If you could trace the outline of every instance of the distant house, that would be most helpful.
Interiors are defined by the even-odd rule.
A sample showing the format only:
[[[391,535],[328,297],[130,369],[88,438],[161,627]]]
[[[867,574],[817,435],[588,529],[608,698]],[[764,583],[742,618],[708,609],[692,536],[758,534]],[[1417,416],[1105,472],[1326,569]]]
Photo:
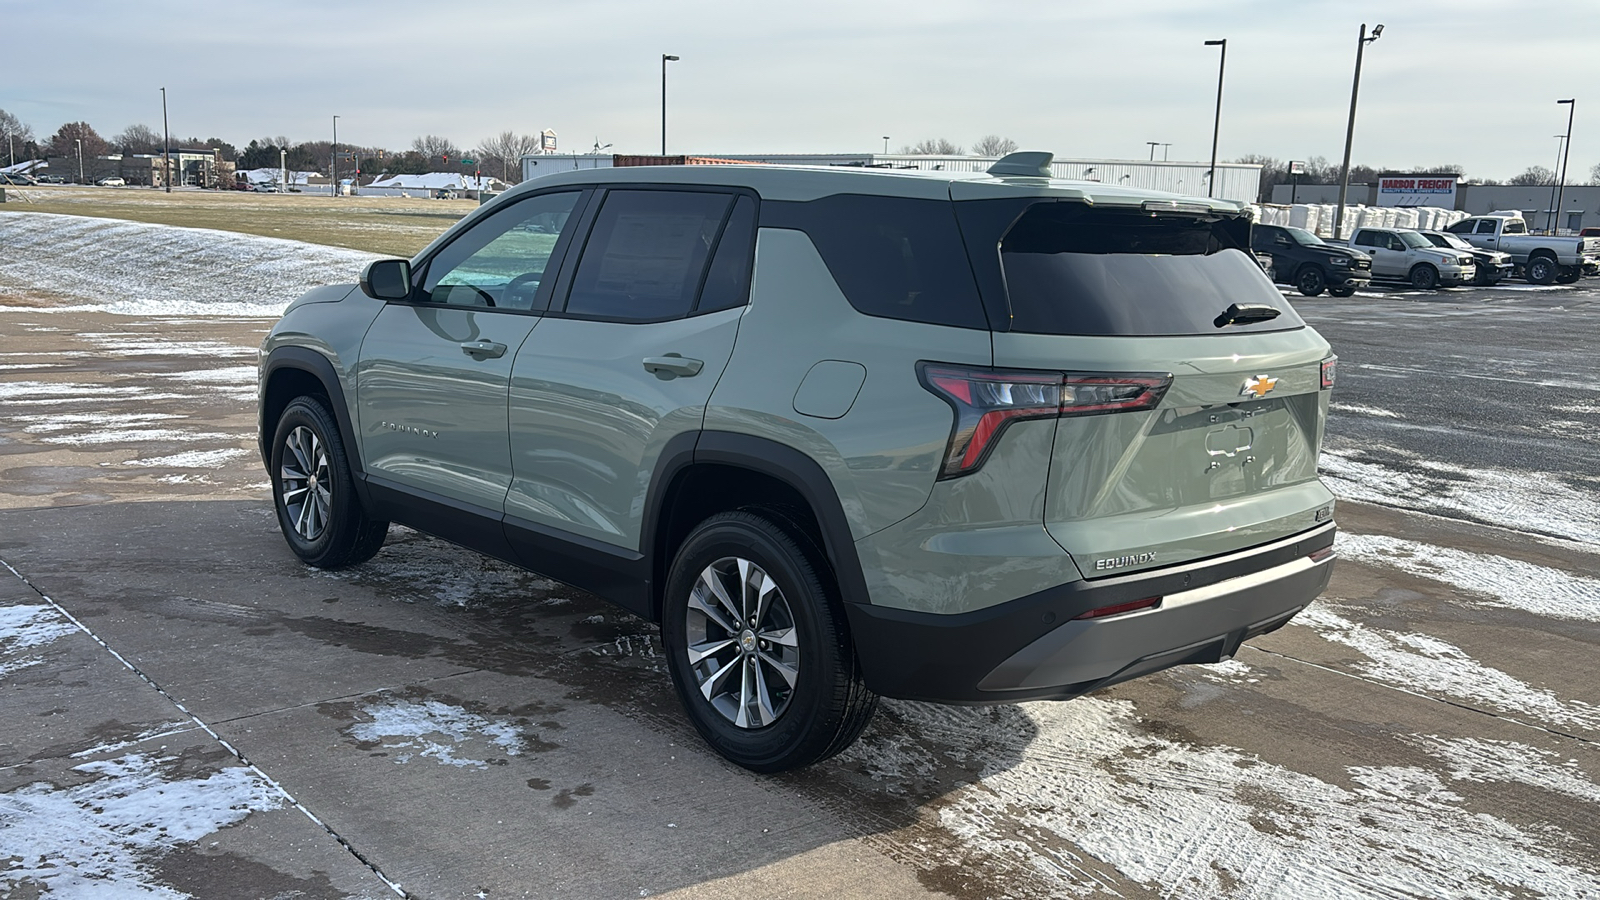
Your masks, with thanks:
[[[398,175],[390,176],[373,181],[368,187],[411,190],[422,192],[443,191],[500,191],[509,187],[503,181],[487,176],[479,178],[473,176],[454,173],[435,172],[417,175]]]

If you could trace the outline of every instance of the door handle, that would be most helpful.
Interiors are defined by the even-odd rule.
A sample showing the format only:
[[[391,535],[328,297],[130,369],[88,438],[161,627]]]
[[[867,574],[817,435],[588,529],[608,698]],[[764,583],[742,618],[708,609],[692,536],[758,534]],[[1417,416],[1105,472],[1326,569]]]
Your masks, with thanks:
[[[462,351],[475,359],[492,359],[502,357],[508,348],[506,344],[484,340],[465,342],[460,344]]]
[[[643,368],[660,378],[668,378],[678,376],[689,377],[698,374],[702,369],[704,364],[702,360],[686,358],[676,353],[669,353],[662,357],[649,357],[642,360]]]

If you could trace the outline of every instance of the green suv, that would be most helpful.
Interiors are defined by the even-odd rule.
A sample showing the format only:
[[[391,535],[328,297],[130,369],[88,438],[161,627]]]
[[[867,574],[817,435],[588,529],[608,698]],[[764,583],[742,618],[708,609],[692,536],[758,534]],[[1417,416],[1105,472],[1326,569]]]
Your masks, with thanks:
[[[1250,219],[1238,204],[1048,178],[1049,154],[1015,153],[981,175],[729,165],[599,169],[536,178],[482,206],[412,259],[374,261],[356,284],[317,288],[291,304],[261,347],[260,435],[279,521],[291,549],[309,565],[333,569],[370,559],[396,521],[593,592],[660,625],[674,683],[693,725],[720,754],[757,772],[783,771],[831,756],[856,739],[882,696],[971,705],[1068,698],[1177,664],[1225,661],[1246,639],[1282,626],[1326,587],[1333,553],[1333,497],[1316,476],[1335,359],[1250,257]]]

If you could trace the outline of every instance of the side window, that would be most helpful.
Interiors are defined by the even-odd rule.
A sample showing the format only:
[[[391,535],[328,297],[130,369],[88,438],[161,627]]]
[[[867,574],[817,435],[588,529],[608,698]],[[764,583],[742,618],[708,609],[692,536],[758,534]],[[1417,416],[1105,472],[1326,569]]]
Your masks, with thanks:
[[[577,267],[564,311],[571,316],[635,322],[661,321],[684,316],[693,309],[711,251],[733,198],[730,194],[704,192],[612,190],[606,194]]]
[[[1285,242],[1285,238],[1275,230],[1258,226],[1253,229],[1251,243],[1254,250],[1270,250],[1274,244]]]
[[[804,202],[762,202],[761,226],[802,230],[809,236],[842,292],[854,308],[863,314],[940,325],[984,329],[989,326],[951,201],[943,200],[841,194]]]
[[[1369,231],[1361,231],[1357,233],[1354,244],[1358,246],[1377,246],[1376,233]]]
[[[1525,234],[1526,230],[1524,222],[1516,220],[1509,220],[1504,223],[1501,234]],[[1493,227],[1493,221],[1486,223],[1490,225],[1490,233],[1492,233]]]
[[[1406,248],[1403,242],[1396,235],[1388,235],[1386,238],[1386,248],[1392,251],[1399,251],[1404,252]]]
[[[756,214],[756,203],[750,196],[740,196],[737,201],[719,240],[696,309],[698,314],[740,307],[748,303],[750,287],[750,274],[753,260]]]
[[[546,266],[580,196],[579,191],[540,195],[521,201],[482,220],[450,244],[430,261],[418,298],[425,302],[456,306],[470,306],[521,310],[542,309],[548,304],[548,280],[544,277]]]

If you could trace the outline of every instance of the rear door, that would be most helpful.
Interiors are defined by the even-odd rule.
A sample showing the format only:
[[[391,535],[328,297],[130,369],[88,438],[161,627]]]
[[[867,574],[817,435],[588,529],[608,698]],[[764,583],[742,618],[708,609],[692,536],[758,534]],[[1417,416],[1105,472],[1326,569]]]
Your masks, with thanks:
[[[1065,383],[1046,489],[1045,527],[1091,577],[1168,565],[1243,549],[1315,527],[1330,512],[1331,494],[1318,482],[1316,463],[1326,412],[1323,365],[1330,355],[1327,343],[1305,324],[1244,251],[1241,225],[1223,220],[1090,210],[1076,203],[1035,204],[1015,222],[1000,244],[1011,312],[1011,330],[994,335],[996,367],[1063,371]],[[1117,410],[1117,404],[1096,402],[1097,386],[1131,375],[1166,387],[1155,407]]]
[[[531,533],[554,531],[631,550],[639,549],[643,504],[655,464],[666,444],[681,433],[700,430],[709,397],[731,355],[740,317],[748,299],[757,209],[755,195],[715,189],[610,189],[600,200],[580,252],[563,267],[552,312],[522,348],[512,369],[510,412],[513,483],[506,505],[507,524],[515,542]]]

